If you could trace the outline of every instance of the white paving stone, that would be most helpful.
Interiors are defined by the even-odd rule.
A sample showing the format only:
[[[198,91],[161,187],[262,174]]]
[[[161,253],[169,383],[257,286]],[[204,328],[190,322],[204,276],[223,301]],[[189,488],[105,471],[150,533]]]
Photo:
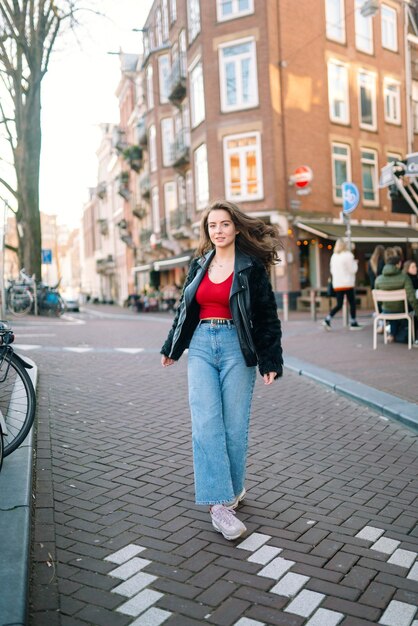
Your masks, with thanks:
[[[415,563],[407,576],[407,578],[413,580],[418,581],[418,563]]]
[[[260,548],[263,545],[271,538],[271,536],[259,533],[253,533],[247,537],[244,541],[237,546],[238,548],[246,550],[253,552]]]
[[[277,580],[291,568],[295,563],[294,561],[287,560],[280,557],[277,557],[262,569],[257,575],[270,578]]]
[[[378,624],[382,624],[386,626],[410,626],[417,610],[416,606],[398,601],[394,600],[389,603],[389,604]]]
[[[142,572],[139,572],[130,578],[111,590],[112,593],[116,593],[123,596],[127,597],[131,597],[133,596],[156,580],[157,578],[156,576]]]
[[[388,563],[396,565],[407,568],[410,568],[414,562],[417,556],[417,553],[401,549],[397,549],[392,555],[388,561]]]
[[[289,612],[303,617],[309,617],[322,601],[326,595],[306,590],[302,590],[289,605],[285,608],[285,612]]]
[[[309,579],[309,577],[294,573],[290,572],[285,575],[270,591],[271,592],[281,596],[288,597],[292,597],[296,595]]]
[[[147,548],[137,545],[133,544],[129,544],[115,553],[105,557],[104,561],[109,561],[119,565],[134,557],[139,553],[145,550]]]
[[[374,544],[370,548],[370,549],[381,552],[385,554],[392,554],[397,548],[400,544],[400,541],[382,537]]]
[[[122,605],[117,608],[116,611],[131,616],[136,617],[142,613],[147,609],[158,601],[164,594],[149,589],[145,589]]]
[[[341,621],[344,617],[344,614],[336,612],[327,609],[319,608],[311,618],[306,624],[306,626],[337,626]]]
[[[261,622],[251,619],[244,617],[238,620],[234,625],[235,626],[265,626],[265,624]]]
[[[264,546],[248,557],[247,561],[258,563],[264,565],[266,564],[279,554],[283,550],[280,548],[269,546]]]
[[[137,619],[133,622],[132,622],[130,626],[159,626],[165,622],[173,613],[160,609],[156,607],[152,607],[144,613]]]
[[[124,580],[126,580],[151,563],[151,561],[137,557],[135,557],[130,560],[110,572],[109,571],[109,576],[115,577]]]
[[[382,534],[384,533],[384,529],[382,529],[370,526],[365,526],[360,532],[356,534],[356,538],[363,539],[370,541],[377,541]]]

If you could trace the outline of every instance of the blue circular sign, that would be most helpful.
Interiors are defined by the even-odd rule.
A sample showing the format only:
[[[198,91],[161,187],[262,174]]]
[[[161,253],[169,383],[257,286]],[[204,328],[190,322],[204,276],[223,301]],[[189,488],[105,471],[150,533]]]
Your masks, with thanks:
[[[360,198],[360,194],[358,188],[354,183],[350,182],[344,182],[342,185],[343,207],[343,214],[349,214],[355,210],[358,205]]]

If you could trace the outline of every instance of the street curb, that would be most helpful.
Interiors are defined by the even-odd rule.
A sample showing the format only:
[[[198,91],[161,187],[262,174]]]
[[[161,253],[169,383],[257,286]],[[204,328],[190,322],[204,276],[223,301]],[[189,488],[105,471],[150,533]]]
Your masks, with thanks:
[[[0,561],[0,626],[25,626],[27,622],[27,614],[29,583],[29,568],[32,488],[33,426],[30,433],[18,449],[4,459],[2,469],[0,473],[0,535],[3,539],[2,546],[2,557]],[[24,358],[34,367],[28,371],[36,390],[38,369],[35,363],[25,355]]]
[[[306,362],[296,358],[288,356],[284,365],[288,369],[294,371],[300,375],[304,375],[331,388],[335,391],[344,395],[376,410],[384,416],[397,420],[415,429],[418,429],[418,405],[407,401],[388,393],[380,391],[374,388],[359,382],[354,381],[342,375]]]

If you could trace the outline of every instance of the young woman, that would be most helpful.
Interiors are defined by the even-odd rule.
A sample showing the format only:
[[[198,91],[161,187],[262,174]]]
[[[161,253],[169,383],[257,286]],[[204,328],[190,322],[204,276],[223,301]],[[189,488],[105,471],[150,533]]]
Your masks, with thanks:
[[[175,318],[167,339],[161,350],[163,367],[173,365],[188,347],[188,367],[189,401],[191,412],[196,504],[209,505],[213,527],[229,540],[238,539],[247,529],[236,517],[234,511],[245,496],[245,474],[250,411],[257,364],[266,386],[282,375],[281,325],[277,315],[277,308],[267,270],[278,258],[278,251],[281,246],[276,227],[248,216],[230,202],[216,202],[202,216],[197,258],[192,261]]]
[[[348,248],[348,244],[346,240],[340,238],[336,241],[330,263],[330,269],[334,291],[336,292],[337,304],[324,319],[322,323],[326,330],[331,330],[331,321],[335,314],[342,309],[344,300],[344,295],[346,295],[350,308],[350,330],[361,330],[363,327],[359,325],[356,319],[355,282],[356,273],[358,268],[358,263],[353,254]]]

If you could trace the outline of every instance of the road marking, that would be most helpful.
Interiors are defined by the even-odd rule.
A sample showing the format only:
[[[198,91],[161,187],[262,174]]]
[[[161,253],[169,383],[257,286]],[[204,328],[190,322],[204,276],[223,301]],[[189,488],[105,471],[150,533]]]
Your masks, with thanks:
[[[20,344],[15,344],[16,351],[20,349],[25,351],[34,350],[38,349],[42,347],[41,345],[22,344],[18,343]]]
[[[136,354],[144,351],[144,348],[115,348],[116,351],[131,354]]]
[[[90,352],[94,349],[91,347],[63,347],[64,350],[79,353]]]

